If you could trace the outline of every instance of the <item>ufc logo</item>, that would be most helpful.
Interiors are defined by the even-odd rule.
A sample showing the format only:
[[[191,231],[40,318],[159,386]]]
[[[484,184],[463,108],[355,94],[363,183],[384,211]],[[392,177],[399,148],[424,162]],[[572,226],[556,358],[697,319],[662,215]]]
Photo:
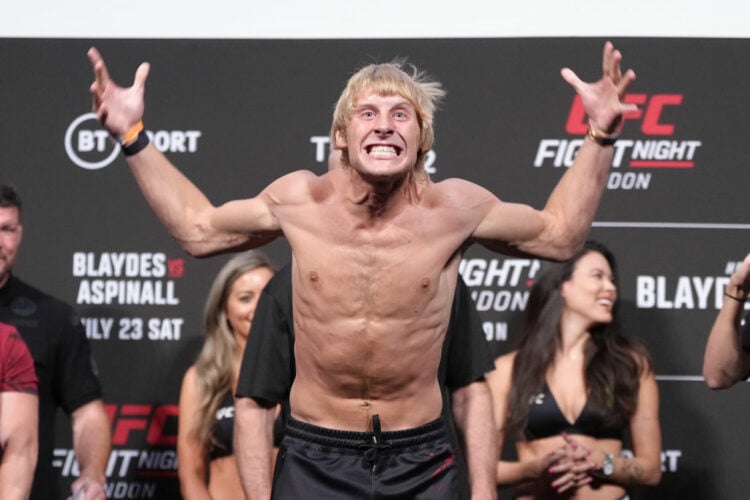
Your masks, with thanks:
[[[170,418],[177,418],[179,410],[177,405],[163,405],[155,406],[147,404],[124,404],[120,405],[110,404],[105,406],[108,415],[113,426],[112,444],[118,446],[126,445],[132,432],[137,431],[146,431],[146,442],[151,445],[175,445],[177,439],[176,435],[168,432],[166,428]]]
[[[656,94],[649,97],[647,94],[626,94],[623,99],[626,103],[639,105],[639,109],[623,115],[623,121],[640,121],[642,134],[652,136],[672,136],[675,128],[674,124],[662,122],[662,115],[666,107],[682,105],[683,95],[679,94]],[[580,96],[576,95],[573,102],[565,127],[566,132],[571,135],[584,135],[587,131],[588,125],[586,116]]]

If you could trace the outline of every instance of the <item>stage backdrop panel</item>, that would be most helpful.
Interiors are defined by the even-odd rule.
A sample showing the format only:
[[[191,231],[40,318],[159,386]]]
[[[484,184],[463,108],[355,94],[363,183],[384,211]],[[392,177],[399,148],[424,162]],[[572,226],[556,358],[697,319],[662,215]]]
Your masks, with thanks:
[[[361,65],[404,58],[443,83],[449,93],[436,118],[436,143],[426,162],[434,181],[457,176],[482,184],[503,199],[540,207],[573,158],[585,132],[585,120],[572,89],[559,77],[560,67],[569,66],[587,81],[599,78],[602,38],[345,40],[152,40],[0,39],[0,138],[0,181],[15,183],[24,198],[25,239],[16,274],[76,306],[92,344],[113,426],[114,445],[107,472],[110,498],[178,498],[176,453],[177,401],[182,374],[193,361],[202,340],[201,309],[212,278],[228,257],[190,258],[168,237],[144,202],[120,154],[90,113],[88,46],[97,45],[107,61],[114,80],[129,84],[140,61],[153,65],[147,85],[145,124],[157,146],[216,203],[253,195],[278,176],[299,168],[324,173],[332,108],[348,77]],[[614,41],[639,76],[626,97],[640,109],[626,117],[605,194],[591,234],[612,248],[621,261],[621,302],[626,333],[643,339],[652,351],[661,394],[665,476],[659,488],[633,490],[632,498],[743,498],[750,485],[742,465],[750,440],[741,421],[750,411],[746,384],[722,393],[708,391],[700,377],[704,345],[726,278],[748,250],[746,120],[749,40],[628,38]],[[461,273],[470,285],[484,324],[483,334],[496,356],[513,348],[530,286],[546,264],[538,260],[505,258],[473,246],[462,260]],[[66,420],[62,417],[54,465],[61,471],[63,492],[77,473]],[[281,265],[290,259],[287,244],[281,239],[266,249]]]

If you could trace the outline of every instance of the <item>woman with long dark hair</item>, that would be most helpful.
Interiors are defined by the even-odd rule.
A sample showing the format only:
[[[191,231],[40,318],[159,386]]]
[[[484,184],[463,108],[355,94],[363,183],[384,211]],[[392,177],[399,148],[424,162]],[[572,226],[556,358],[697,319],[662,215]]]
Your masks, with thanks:
[[[209,292],[204,309],[204,328],[206,336],[202,349],[196,361],[187,371],[183,379],[179,405],[179,419],[177,447],[181,493],[185,499],[244,499],[235,457],[233,451],[234,403],[233,398],[242,357],[258,299],[262,290],[274,273],[269,260],[260,252],[254,250],[239,254],[228,261],[218,273]]]
[[[622,497],[628,484],[656,485],[661,477],[661,435],[658,417],[658,391],[648,353],[641,343],[618,332],[617,271],[614,255],[600,243],[587,242],[583,249],[570,260],[556,265],[541,275],[531,290],[526,310],[522,336],[517,350],[496,359],[496,370],[487,376],[493,395],[496,424],[501,451],[504,439],[513,439],[517,452],[517,461],[498,461],[497,480],[499,485],[515,485],[518,498],[543,498],[556,497],[590,499],[613,499]],[[630,431],[633,456],[621,456],[625,429]]]

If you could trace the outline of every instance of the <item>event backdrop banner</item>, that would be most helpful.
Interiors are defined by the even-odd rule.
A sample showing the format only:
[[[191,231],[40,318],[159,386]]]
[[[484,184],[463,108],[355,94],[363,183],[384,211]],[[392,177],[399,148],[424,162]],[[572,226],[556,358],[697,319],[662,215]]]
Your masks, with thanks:
[[[23,198],[25,232],[18,276],[74,305],[81,315],[98,367],[113,428],[113,450],[106,471],[109,498],[179,498],[176,452],[177,404],[181,378],[202,344],[201,311],[212,278],[228,257],[191,258],[167,235],[143,200],[118,150],[90,112],[91,69],[85,53],[92,44],[100,49],[116,82],[128,85],[142,60],[153,65],[146,89],[145,125],[155,143],[215,204],[254,195],[275,178],[298,168],[325,173],[332,108],[348,77],[363,64],[404,59],[443,83],[448,95],[436,116],[436,142],[425,163],[434,181],[458,176],[485,186],[502,199],[540,207],[575,155],[587,127],[582,106],[558,72],[563,65],[573,68],[586,81],[600,78],[602,39],[528,38],[520,39],[344,40],[152,40],[0,39],[0,181],[16,184]],[[590,236],[609,245],[619,258],[624,333],[643,339],[652,352],[660,390],[664,477],[658,488],[633,488],[631,498],[745,498],[750,482],[743,468],[750,438],[742,422],[750,415],[747,383],[721,393],[708,390],[700,375],[705,342],[729,274],[748,251],[746,117],[750,104],[749,39],[614,39],[638,77],[625,98],[640,108],[626,116],[606,189]],[[482,334],[496,356],[513,348],[531,284],[548,263],[537,260],[506,258],[474,245],[466,253],[460,266],[484,322]],[[53,460],[63,493],[79,471],[71,450],[68,421],[61,417]],[[265,249],[281,265],[291,257],[282,238]]]

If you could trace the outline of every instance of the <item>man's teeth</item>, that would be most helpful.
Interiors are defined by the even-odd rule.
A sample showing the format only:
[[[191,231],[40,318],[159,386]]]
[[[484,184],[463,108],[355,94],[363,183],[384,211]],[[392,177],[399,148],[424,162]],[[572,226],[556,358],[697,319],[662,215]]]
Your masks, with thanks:
[[[392,146],[372,146],[370,150],[371,155],[372,154],[385,154],[396,155],[397,153],[396,148]]]
[[[613,304],[614,303],[610,300],[606,299],[599,299],[597,302],[598,304],[612,306]]]

